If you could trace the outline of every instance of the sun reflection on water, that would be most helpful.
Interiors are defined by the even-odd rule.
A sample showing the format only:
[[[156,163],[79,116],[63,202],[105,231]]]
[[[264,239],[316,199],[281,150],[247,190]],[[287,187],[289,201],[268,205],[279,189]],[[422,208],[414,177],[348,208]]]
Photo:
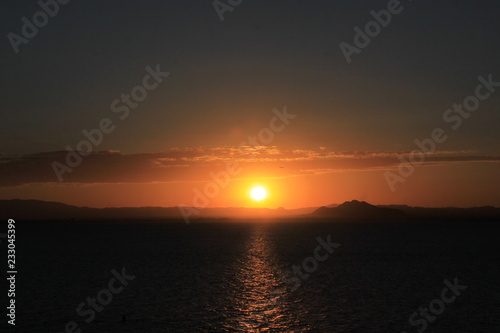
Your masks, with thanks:
[[[273,330],[286,328],[285,321],[287,292],[282,279],[283,273],[280,269],[274,248],[268,239],[267,226],[261,225],[255,227],[248,241],[246,248],[246,252],[238,263],[236,278],[240,289],[238,295],[235,295],[235,306],[238,314],[234,319],[234,323],[233,328],[246,332],[268,332]]]

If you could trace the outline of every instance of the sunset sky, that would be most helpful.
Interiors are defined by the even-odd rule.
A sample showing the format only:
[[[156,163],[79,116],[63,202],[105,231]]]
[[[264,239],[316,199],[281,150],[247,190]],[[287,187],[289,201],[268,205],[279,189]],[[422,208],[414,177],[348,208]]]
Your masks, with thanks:
[[[500,22],[497,1],[401,1],[401,11],[348,63],[339,45],[342,41],[354,45],[355,25],[363,28],[373,18],[370,12],[387,9],[386,1],[245,1],[225,13],[222,22],[211,1],[72,1],[59,7],[59,12],[15,53],[7,35],[11,32],[21,35],[23,15],[31,19],[40,8],[36,1],[22,2],[11,0],[2,2],[2,61],[0,125],[0,199],[36,199],[96,207],[117,206],[159,206],[196,205],[196,193],[215,188],[212,176],[230,175],[230,182],[205,202],[208,207],[246,206],[294,208],[325,205],[355,199],[377,204],[402,204],[426,206],[500,206],[500,41]],[[391,188],[387,181],[388,173],[399,175],[400,158],[409,159],[410,152],[419,148],[414,141],[429,139],[438,127],[447,138],[410,174]],[[67,146],[75,150],[80,141],[87,139],[82,132],[100,128],[109,130],[80,162],[58,178],[54,165],[67,165]],[[476,110],[460,118],[448,111],[470,96],[478,96],[478,90],[482,98]],[[127,107],[121,94],[130,94],[136,86],[149,86],[145,99]],[[252,201],[248,193],[253,186],[264,186],[269,196],[261,201]]]

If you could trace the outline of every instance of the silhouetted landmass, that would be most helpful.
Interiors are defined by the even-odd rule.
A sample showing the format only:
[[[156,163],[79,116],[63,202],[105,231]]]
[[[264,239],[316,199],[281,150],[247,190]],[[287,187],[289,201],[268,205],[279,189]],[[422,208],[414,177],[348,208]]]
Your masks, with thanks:
[[[111,208],[98,208],[80,207],[54,202],[49,202],[34,200],[26,200],[15,199],[11,200],[0,200],[0,218],[5,219],[9,218],[31,220],[91,220],[114,219],[173,219],[184,218],[179,207],[133,207]],[[265,208],[248,208],[244,207],[228,208],[207,208],[203,209],[186,207],[185,211],[193,213],[188,218],[262,218],[296,216],[314,211],[316,207],[303,208],[290,210],[282,208],[273,209]]]
[[[233,207],[228,207],[226,208],[210,208],[200,209],[200,216],[207,218],[215,217],[213,218],[222,217],[242,218],[261,217],[265,218],[270,217],[283,217],[296,216],[310,213],[317,209],[317,207],[310,207],[295,209],[286,209],[282,207],[276,209],[264,208]]]
[[[324,206],[319,208],[310,215],[317,217],[326,217],[340,219],[351,219],[362,220],[372,219],[383,220],[406,219],[407,217],[403,211],[396,209],[378,207],[363,201],[352,200],[344,203],[336,207],[329,208]]]
[[[80,207],[54,202],[49,202],[34,200],[0,200],[0,215],[3,219],[8,218],[34,220],[67,220],[76,219],[81,220],[104,219],[115,219],[128,218],[132,219],[151,218],[177,218],[181,216],[178,207],[148,207],[100,208]]]
[[[430,218],[443,219],[476,219],[480,218],[491,219],[496,219],[500,218],[500,209],[492,206],[487,206],[467,208],[459,208],[453,207],[437,208],[417,207],[413,207],[405,205],[382,205],[378,207],[396,209],[405,213],[406,215],[415,219],[426,219]]]
[[[276,209],[262,208],[233,207],[227,208],[192,208],[186,207],[185,210],[191,212],[190,219],[216,218],[234,218],[238,219],[255,218],[307,218],[311,219],[322,218],[337,220],[426,220],[500,220],[500,209],[491,206],[467,208],[436,208],[414,207],[403,205],[383,205],[375,206],[363,201],[352,200],[339,205],[334,204],[317,208],[311,207],[296,209],[285,209],[280,207]],[[179,207],[142,207],[100,208],[80,207],[54,202],[49,202],[34,200],[14,200],[0,200],[0,218],[4,220],[11,218],[21,220],[72,220],[76,221],[87,220],[120,220],[129,219],[133,220],[146,219],[175,219],[184,218]]]

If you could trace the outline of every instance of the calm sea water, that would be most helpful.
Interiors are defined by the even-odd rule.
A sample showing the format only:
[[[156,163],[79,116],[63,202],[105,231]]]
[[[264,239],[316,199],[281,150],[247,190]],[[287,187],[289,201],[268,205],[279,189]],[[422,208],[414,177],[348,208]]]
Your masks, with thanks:
[[[17,332],[64,332],[66,323],[75,320],[82,332],[382,332],[417,332],[423,325],[410,326],[409,316],[442,295],[445,278],[452,282],[455,277],[468,288],[427,325],[426,332],[500,332],[500,238],[498,223],[395,223],[337,223],[302,221],[278,222],[192,222],[189,226],[180,221],[165,223],[140,222],[86,223],[24,223],[17,222]],[[112,276],[111,269],[121,270],[136,277],[101,310],[89,324],[75,312],[78,305],[107,287]],[[282,275],[314,254],[318,237],[328,237],[341,246],[325,260],[317,263],[317,268],[293,291]]]

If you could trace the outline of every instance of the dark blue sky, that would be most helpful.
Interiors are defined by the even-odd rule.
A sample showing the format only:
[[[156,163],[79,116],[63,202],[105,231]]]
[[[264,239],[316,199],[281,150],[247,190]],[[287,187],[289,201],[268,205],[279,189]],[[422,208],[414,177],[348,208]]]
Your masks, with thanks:
[[[339,47],[341,41],[352,43],[354,26],[362,26],[372,19],[369,12],[386,8],[386,1],[244,1],[220,21],[210,1],[73,1],[60,8],[59,13],[26,45],[21,45],[19,54],[15,54],[6,36],[10,32],[20,33],[22,16],[30,17],[40,8],[35,1],[3,1],[1,25],[3,41],[0,45],[2,54],[0,152],[11,154],[62,150],[82,139],[81,130],[94,128],[102,117],[112,117],[110,102],[142,81],[146,66],[159,65],[171,74],[98,148],[134,152],[163,151],[173,147],[237,145],[239,141],[229,134],[235,128],[249,134],[258,130],[270,117],[272,108],[287,105],[290,111],[301,116],[297,125],[276,139],[275,145],[307,147],[326,146],[336,150],[368,150],[391,151],[413,149],[413,139],[426,136],[435,127],[443,126],[442,113],[454,103],[459,103],[475,89],[478,75],[492,74],[500,80],[499,62],[500,56],[500,3],[496,1],[402,1],[403,12],[394,16],[391,23],[348,65]],[[442,148],[453,150],[473,150],[488,154],[498,154],[499,133],[498,129],[500,97],[494,96],[487,101]]]

